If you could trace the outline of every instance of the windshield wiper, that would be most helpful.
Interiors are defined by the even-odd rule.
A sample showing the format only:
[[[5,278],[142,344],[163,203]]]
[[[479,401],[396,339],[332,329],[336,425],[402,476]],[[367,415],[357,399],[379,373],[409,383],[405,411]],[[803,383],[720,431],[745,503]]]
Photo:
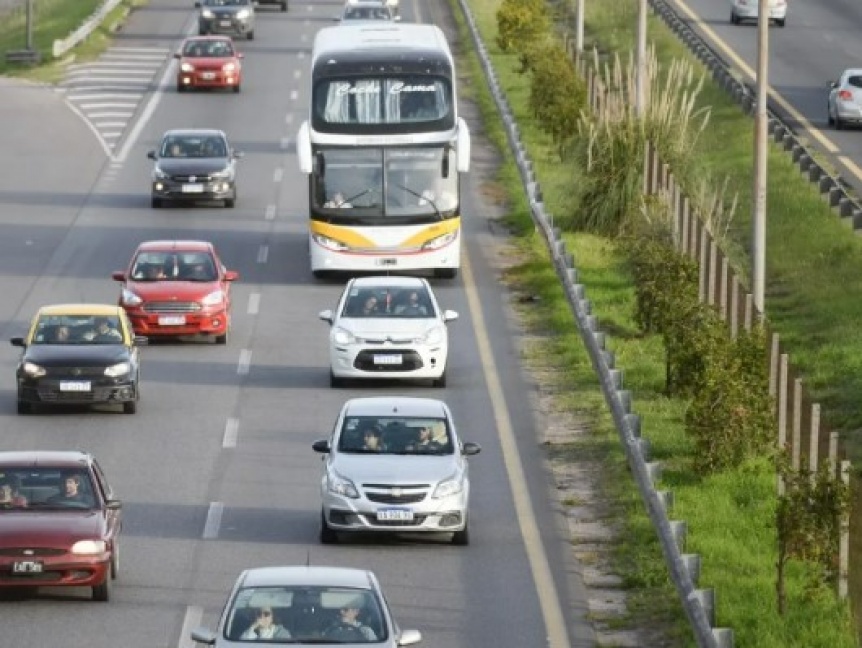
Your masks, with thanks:
[[[438,219],[442,221],[443,220],[443,216],[441,212],[438,208],[435,201],[428,196],[423,193],[421,194],[406,186],[398,184],[394,185],[420,199],[425,201],[432,206]]]

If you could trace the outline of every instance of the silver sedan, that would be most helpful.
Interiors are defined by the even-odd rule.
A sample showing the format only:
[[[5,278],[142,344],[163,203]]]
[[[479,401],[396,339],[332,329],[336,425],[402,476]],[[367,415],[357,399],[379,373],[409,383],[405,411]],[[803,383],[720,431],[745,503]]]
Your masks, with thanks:
[[[452,544],[465,545],[469,543],[468,507],[470,486],[467,456],[479,453],[481,448],[477,443],[461,442],[449,408],[441,401],[435,399],[404,397],[372,397],[353,399],[344,404],[330,439],[316,441],[312,446],[315,451],[326,455],[320,484],[322,503],[320,541],[326,544],[336,543],[340,532],[417,533],[452,533]]]
[[[829,124],[840,130],[846,125],[862,123],[862,68],[851,68],[844,71],[838,80],[831,82],[827,105],[828,119]]]

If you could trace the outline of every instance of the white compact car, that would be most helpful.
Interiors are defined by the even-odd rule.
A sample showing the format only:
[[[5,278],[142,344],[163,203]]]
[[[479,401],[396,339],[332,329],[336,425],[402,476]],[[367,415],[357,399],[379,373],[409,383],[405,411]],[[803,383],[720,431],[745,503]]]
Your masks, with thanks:
[[[759,13],[759,0],[731,0],[731,11],[730,22],[733,24],[739,24],[745,21],[757,21]],[[784,27],[786,22],[787,8],[787,0],[768,0],[769,15],[769,19],[780,27]]]
[[[862,68],[851,68],[843,71],[838,81],[831,82],[827,102],[828,123],[839,130],[848,125],[862,125]]]
[[[325,544],[337,543],[339,532],[411,533],[452,533],[452,544],[463,545],[469,544],[468,509],[470,486],[467,456],[479,453],[481,449],[477,443],[461,442],[447,404],[435,399],[401,397],[353,398],[344,405],[329,439],[313,442],[313,450],[326,456],[320,485],[322,503],[320,541]]]
[[[427,280],[414,277],[386,276],[368,276],[350,279],[339,300],[336,311],[324,310],[318,316],[330,324],[330,385],[337,388],[347,379],[430,379],[436,387],[445,387],[448,350],[447,322],[457,319],[458,313],[451,310],[441,310]]]

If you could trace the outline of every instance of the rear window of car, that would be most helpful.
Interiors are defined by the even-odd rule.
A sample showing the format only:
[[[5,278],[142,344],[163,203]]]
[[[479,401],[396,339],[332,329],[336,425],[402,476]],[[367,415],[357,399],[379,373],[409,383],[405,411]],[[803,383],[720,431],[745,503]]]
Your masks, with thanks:
[[[848,77],[847,82],[850,86],[857,88],[862,88],[862,76],[856,75]]]

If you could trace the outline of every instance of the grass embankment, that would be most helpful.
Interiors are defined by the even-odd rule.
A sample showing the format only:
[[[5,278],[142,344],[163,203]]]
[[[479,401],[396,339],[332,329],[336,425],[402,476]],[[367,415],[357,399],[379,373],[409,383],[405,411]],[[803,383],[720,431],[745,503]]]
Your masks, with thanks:
[[[7,62],[5,56],[6,51],[25,49],[27,44],[27,17],[26,6],[21,6],[2,16],[0,23],[0,75],[21,77],[44,82],[55,82],[61,78],[63,68],[52,57],[53,41],[66,38],[102,5],[104,0],[32,0],[32,47],[41,53],[41,64],[34,66]],[[128,13],[131,7],[145,4],[140,0],[123,0],[91,35],[71,52],[79,62],[93,59],[106,48],[115,29]]]
[[[685,520],[688,526],[687,550],[703,557],[699,586],[716,589],[718,625],[733,627],[737,645],[766,647],[856,646],[849,610],[828,592],[806,590],[811,575],[797,563],[788,576],[788,615],[778,617],[775,593],[775,476],[768,465],[706,477],[692,472],[692,445],[686,437],[681,420],[686,404],[663,396],[665,365],[660,340],[642,335],[633,320],[634,293],[622,254],[613,240],[575,233],[566,236],[587,294],[616,355],[653,452],[664,468],[661,487],[674,492],[673,518]],[[792,349],[793,360],[812,377],[811,385],[825,406],[834,405],[853,392],[841,372],[852,374],[853,358],[862,357],[862,351],[838,350],[838,340],[849,340],[849,324],[836,321],[862,307],[862,299],[851,305],[830,297],[862,286],[847,267],[833,269],[836,252],[852,266],[862,265],[862,250],[854,235],[833,216],[785,156],[776,149],[770,157],[769,272],[768,312],[771,321]],[[509,274],[518,289],[540,296],[528,318],[535,330],[549,337],[548,345],[532,349],[530,360],[553,369],[564,394],[559,405],[592,421],[594,434],[580,451],[603,456],[608,467],[604,478],[624,527],[619,540],[617,570],[630,588],[631,625],[642,625],[648,618],[667,625],[669,636],[687,644],[680,608],[674,606],[661,555],[627,470],[593,373],[544,250],[533,231],[524,199],[512,189],[510,222],[525,261]],[[501,54],[495,45],[497,1],[469,0],[527,145],[551,213],[569,211],[581,170],[560,163],[550,139],[535,128],[528,105],[528,78],[515,72],[520,66],[514,56]],[[709,173],[719,185],[727,177],[745,212],[750,200],[752,122],[715,87],[707,83],[699,102],[712,107],[710,127],[699,139],[697,173]],[[587,30],[593,42],[626,55],[633,45],[637,2],[630,0],[587,2]],[[650,36],[661,62],[690,55],[659,22],[650,23]],[[746,243],[749,227],[747,214],[739,213],[729,232],[738,247],[733,252],[740,268],[747,268]],[[476,96],[489,122],[488,133],[500,147],[506,144],[483,89]],[[515,188],[520,184],[512,163],[506,163],[500,173],[500,185]],[[829,422],[856,420],[850,399]],[[820,362],[825,352],[842,358],[843,368]]]

